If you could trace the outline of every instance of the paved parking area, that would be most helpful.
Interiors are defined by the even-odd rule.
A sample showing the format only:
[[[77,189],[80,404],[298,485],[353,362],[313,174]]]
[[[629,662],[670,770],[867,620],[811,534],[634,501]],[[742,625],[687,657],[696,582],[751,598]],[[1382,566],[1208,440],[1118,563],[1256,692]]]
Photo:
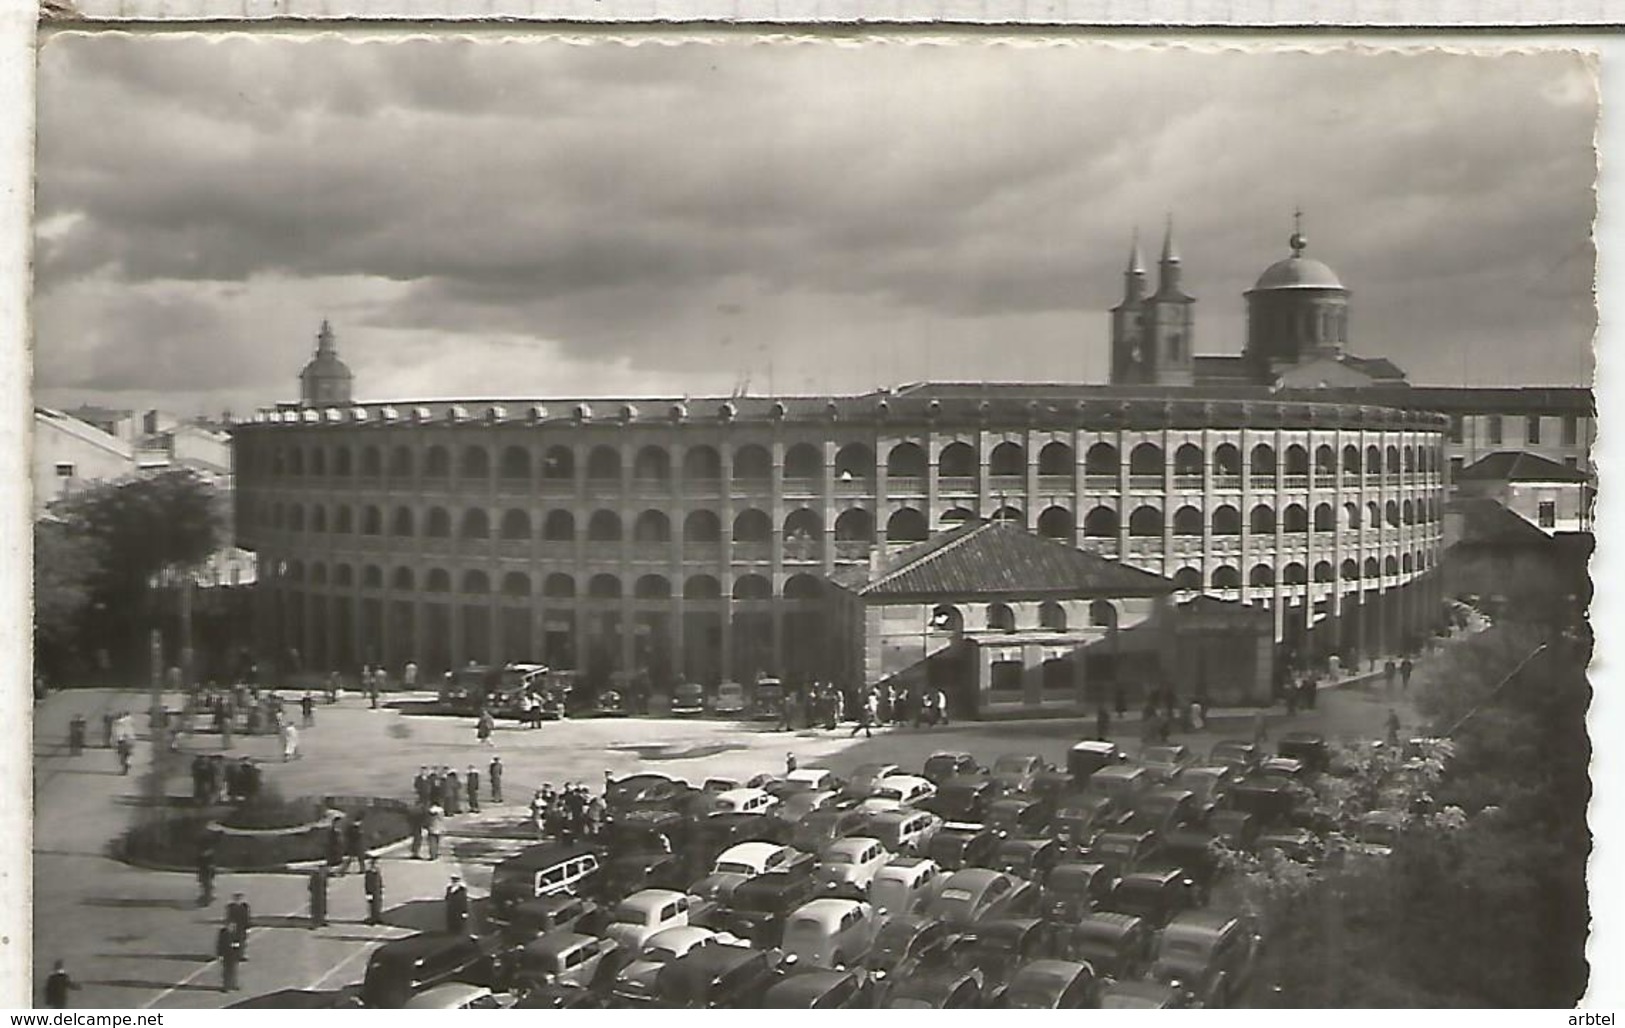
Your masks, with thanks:
[[[274,738],[237,738],[232,751],[262,760],[268,780],[286,796],[331,793],[410,797],[412,776],[422,764],[485,768],[494,752],[503,756],[507,805],[452,819],[452,843],[439,862],[415,861],[403,850],[384,858],[388,925],[367,927],[359,874],[333,879],[329,927],[314,932],[305,926],[305,880],[289,874],[220,875],[214,908],[198,908],[193,875],[138,870],[108,857],[108,844],[145,812],[141,774],[151,765],[146,741],[137,748],[135,773],[120,777],[112,751],[96,748],[70,758],[62,745],[73,711],[86,713],[95,742],[103,709],[142,709],[142,694],[77,689],[53,695],[36,709],[36,778],[34,952],[37,979],[59,957],[82,985],[73,1002],[82,1007],[210,1007],[279,988],[328,989],[359,981],[369,952],[380,941],[439,924],[441,894],[450,873],[462,872],[476,898],[486,893],[493,864],[529,841],[523,806],[538,783],[582,780],[597,787],[604,775],[653,770],[692,780],[782,770],[788,752],[803,766],[827,766],[840,773],[866,761],[888,760],[915,769],[937,749],[967,750],[985,763],[1002,753],[1035,753],[1059,762],[1072,742],[1093,733],[1093,719],[958,724],[934,729],[881,729],[869,740],[845,727],[830,731],[775,732],[770,725],[675,719],[606,719],[551,723],[532,730],[503,723],[488,746],[476,742],[472,719],[416,715],[393,709],[370,710],[361,696],[318,708],[315,726],[302,732],[302,760],[284,764]],[[1287,719],[1278,709],[1269,717],[1272,735],[1288,727],[1317,729],[1335,738],[1380,736],[1391,700],[1376,685],[1356,685],[1322,691],[1317,709]],[[251,936],[240,994],[224,995],[211,950],[225,899],[237,890],[246,893],[260,926]],[[1251,714],[1217,720],[1207,732],[1175,735],[1201,751],[1222,737],[1251,737]],[[167,792],[185,796],[191,785],[182,759]],[[1129,721],[1118,734],[1127,748],[1137,748],[1138,726]],[[218,753],[218,738],[200,735],[185,746]]]

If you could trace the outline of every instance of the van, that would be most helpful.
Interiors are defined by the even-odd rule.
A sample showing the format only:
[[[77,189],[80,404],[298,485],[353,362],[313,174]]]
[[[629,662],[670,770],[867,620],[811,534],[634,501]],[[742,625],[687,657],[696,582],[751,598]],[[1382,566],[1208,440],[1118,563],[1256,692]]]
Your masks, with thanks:
[[[518,982],[571,985],[588,988],[601,984],[596,980],[599,974],[618,969],[606,963],[620,947],[616,941],[562,930],[540,937],[518,951],[514,974]]]
[[[568,893],[579,894],[588,891],[599,875],[602,865],[593,849],[579,845],[544,844],[530,847],[497,865],[493,873],[491,891],[493,919],[499,922],[509,920],[518,904],[543,896]]]
[[[870,816],[863,834],[877,839],[892,853],[914,854],[923,852],[944,823],[942,818],[930,811],[901,809],[894,811],[883,811]]]

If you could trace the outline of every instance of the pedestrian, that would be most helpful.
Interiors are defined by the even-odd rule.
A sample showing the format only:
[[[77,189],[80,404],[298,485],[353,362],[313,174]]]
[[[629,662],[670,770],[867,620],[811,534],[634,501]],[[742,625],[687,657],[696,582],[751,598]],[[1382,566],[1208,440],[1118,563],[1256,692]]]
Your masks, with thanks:
[[[66,968],[63,960],[58,959],[54,962],[52,971],[46,978],[44,989],[45,1003],[47,1007],[60,1009],[67,1008],[69,992],[79,989],[79,985],[73,982]]]
[[[116,742],[116,749],[121,775],[128,775],[130,770],[133,752],[133,742],[129,736],[120,736]]]
[[[785,758],[786,774],[788,775],[796,771],[798,767],[797,758],[793,752],[787,752]]]
[[[352,859],[358,872],[364,868],[367,857],[364,815],[357,815],[345,825],[345,857],[339,873],[348,873]]]
[[[343,870],[345,847],[340,815],[335,815],[328,825],[325,839],[326,865],[337,873],[342,874]]]
[[[364,877],[364,890],[367,901],[367,924],[374,925],[381,923],[383,914],[384,884],[382,872],[376,857],[369,857]]]
[[[791,699],[788,693],[780,695],[777,704],[778,723],[776,730],[781,731],[791,731],[791,718],[790,711]]]
[[[211,906],[214,900],[214,888],[216,876],[216,860],[213,842],[206,838],[199,850],[197,862],[197,878],[200,892],[198,904],[201,908]]]
[[[447,814],[456,815],[462,813],[462,797],[461,784],[457,773],[454,769],[446,771],[444,790],[444,806]]]
[[[314,723],[314,699],[311,693],[307,688],[299,701],[301,712],[301,719],[303,727],[312,727]]]
[[[859,730],[864,732],[866,738],[872,738],[871,727],[872,708],[870,702],[866,700],[860,700],[856,705],[856,721],[848,737],[855,737]]]
[[[1193,699],[1189,705],[1188,714],[1191,730],[1196,731],[1203,731],[1206,727],[1205,707],[1199,696]]]
[[[432,804],[427,808],[426,827],[426,832],[428,840],[429,860],[439,860],[441,840],[444,830],[444,823],[445,811],[437,804]]]
[[[542,789],[537,789],[530,804],[531,819],[536,836],[540,839],[544,837],[548,812],[548,802]]]
[[[420,805],[412,807],[409,813],[409,821],[412,832],[412,860],[422,859],[423,846],[425,838],[427,816],[425,807]]]
[[[252,924],[251,909],[243,894],[239,892],[234,894],[233,899],[225,908],[225,924],[231,928],[239,943],[238,951],[242,960],[247,960],[246,943]]]
[[[244,938],[229,925],[224,925],[217,931],[216,954],[222,964],[222,991],[227,992],[239,990],[238,978],[239,966],[245,959]]]
[[[1411,659],[1407,657],[1401,663],[1399,669],[1401,678],[1402,690],[1408,691],[1409,684],[1414,670],[1414,665]]]
[[[415,662],[409,661],[403,666],[402,681],[402,688],[406,691],[412,691],[417,688],[419,671],[418,666]]]
[[[299,733],[297,728],[290,722],[283,726],[281,733],[282,743],[282,759],[284,763],[299,758]]]
[[[327,926],[329,875],[326,867],[319,867],[309,874],[307,882],[309,898],[309,928],[313,930]]]
[[[1390,659],[1385,662],[1383,671],[1385,691],[1391,693],[1396,673],[1398,669],[1394,660]]]
[[[378,709],[380,692],[382,687],[381,681],[383,673],[382,668],[380,667],[373,670],[371,674],[367,676],[367,692],[369,703],[369,708],[374,710]]]
[[[480,774],[477,766],[471,764],[468,768],[465,778],[465,785],[467,794],[468,808],[471,813],[480,813]]]
[[[1111,718],[1110,714],[1105,704],[1101,703],[1097,708],[1096,719],[1096,737],[1100,740],[1104,741],[1109,739]]]
[[[503,803],[502,784],[503,765],[499,756],[493,756],[488,769],[488,778],[492,803],[499,804]]]
[[[495,726],[494,719],[489,709],[481,709],[476,728],[477,739],[480,744],[487,745],[493,745],[491,738]]]
[[[937,689],[936,694],[936,707],[941,724],[945,726],[949,725],[949,708],[948,699],[943,691]]]
[[[104,739],[103,748],[108,749],[113,749],[113,737],[115,720],[115,716],[111,711],[107,711],[102,715],[103,738]]]
[[[596,839],[604,828],[608,815],[607,806],[602,796],[592,796],[587,800],[585,813],[589,834]]]
[[[453,874],[445,892],[445,908],[446,930],[449,934],[463,935],[467,933],[470,906],[467,889],[460,876]]]

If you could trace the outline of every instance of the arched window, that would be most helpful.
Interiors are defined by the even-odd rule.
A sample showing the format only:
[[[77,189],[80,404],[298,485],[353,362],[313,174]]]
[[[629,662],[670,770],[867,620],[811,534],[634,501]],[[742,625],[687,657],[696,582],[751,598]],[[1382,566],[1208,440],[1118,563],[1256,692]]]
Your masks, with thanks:
[[[470,570],[464,573],[462,584],[462,592],[470,594],[488,594],[490,590],[489,578],[484,571],[476,570]]]
[[[1320,561],[1315,564],[1313,571],[1313,580],[1317,583],[1329,583],[1333,582],[1335,578],[1334,567],[1329,561]]]
[[[685,542],[711,544],[721,542],[721,526],[720,519],[716,513],[707,509],[700,509],[691,512],[684,520],[683,537]]]
[[[766,600],[771,599],[772,593],[770,584],[766,578],[760,575],[748,574],[737,577],[734,583],[731,596],[737,600]]]
[[[987,605],[985,611],[985,625],[988,630],[995,631],[1014,632],[1016,628],[1014,613],[1009,605],[1002,603],[994,603]]]
[[[1237,508],[1226,503],[1215,509],[1211,517],[1212,529],[1212,534],[1216,536],[1238,536],[1241,531],[1241,515]]]
[[[1408,473],[1414,473],[1416,470],[1416,449],[1411,446],[1405,446],[1403,453],[1403,463],[1404,471]]]
[[[1374,500],[1366,503],[1366,516],[1365,527],[1369,529],[1376,529],[1381,527],[1383,519],[1381,509],[1379,503]]]
[[[489,537],[489,518],[485,511],[479,508],[470,508],[463,513],[460,535],[462,539],[485,539]]]
[[[451,591],[451,578],[448,570],[436,568],[429,571],[426,577],[425,590],[431,593],[446,593]]]
[[[556,482],[573,480],[575,473],[575,459],[573,451],[569,447],[555,445],[548,448],[542,460],[541,475],[543,480]]]
[[[619,599],[622,593],[621,580],[613,574],[601,573],[593,576],[588,582],[587,597],[595,599]]]
[[[1067,618],[1065,609],[1057,601],[1044,601],[1038,607],[1038,619],[1040,627],[1054,631],[1067,631]]]
[[[733,453],[733,476],[734,480],[755,481],[766,481],[772,477],[772,460],[767,450],[760,445],[749,444],[740,447]]]
[[[950,633],[956,636],[963,632],[963,616],[957,607],[946,604],[935,606],[932,612],[929,622],[930,630],[940,632]]]
[[[816,542],[823,534],[823,525],[821,517],[814,511],[808,508],[798,508],[786,516],[783,526],[784,536],[787,541],[794,539]]]
[[[310,531],[314,533],[325,533],[328,527],[326,507],[320,504],[316,504],[311,507],[310,522]]]
[[[1165,467],[1164,452],[1160,446],[1147,442],[1142,442],[1132,449],[1130,455],[1130,474],[1137,476],[1162,476]]]
[[[771,522],[767,514],[758,509],[746,509],[736,516],[733,527],[733,540],[737,543],[767,543],[772,535]]]
[[[1290,476],[1302,477],[1309,475],[1309,457],[1307,449],[1302,445],[1294,443],[1288,446],[1285,455],[1285,473]]]
[[[451,459],[450,452],[442,445],[432,445],[426,452],[423,473],[424,477],[434,479],[442,479],[450,476],[451,469]]]
[[[413,569],[405,567],[400,567],[395,569],[391,577],[391,589],[400,592],[412,592],[415,587],[415,579]]]
[[[634,597],[642,599],[658,599],[669,598],[671,594],[671,586],[669,580],[664,576],[653,574],[646,574],[638,578],[634,585]]]
[[[609,446],[596,446],[589,452],[586,471],[587,479],[600,483],[619,481],[621,477],[622,463],[619,451]]]
[[[334,566],[334,586],[347,588],[354,585],[354,574],[352,565],[341,563]]]
[[[1400,452],[1397,446],[1390,445],[1385,449],[1384,470],[1390,475],[1398,473],[1401,469],[1401,463]]]
[[[1275,583],[1275,572],[1272,565],[1265,563],[1261,563],[1253,566],[1249,572],[1248,579],[1249,586],[1257,588],[1264,587],[1272,587]]]
[[[1105,506],[1097,506],[1086,515],[1084,521],[1084,533],[1086,537],[1097,538],[1114,538],[1118,535],[1120,524],[1117,512]]]
[[[1408,574],[1414,570],[1414,560],[1412,554],[1407,552],[1401,556],[1401,568],[1403,573]]]
[[[978,460],[975,452],[967,443],[955,441],[943,448],[938,459],[938,468],[939,476],[949,478],[976,478],[978,473]]]
[[[1203,475],[1205,462],[1202,448],[1190,443],[1185,443],[1176,448],[1174,460],[1174,471],[1177,476],[1190,477],[1199,477]]]
[[[1073,447],[1056,439],[1044,445],[1039,451],[1038,468],[1040,476],[1068,476],[1073,474],[1075,469],[1075,459]]]
[[[1249,520],[1249,529],[1252,534],[1274,534],[1276,526],[1276,514],[1274,508],[1267,504],[1257,504],[1252,509]]]
[[[990,474],[997,476],[1022,476],[1026,469],[1026,455],[1024,446],[1011,441],[1004,441],[995,446],[990,453],[988,464]]]
[[[1402,523],[1406,525],[1413,525],[1415,522],[1415,510],[1411,500],[1407,499],[1402,502]]]
[[[1071,511],[1062,506],[1050,506],[1040,513],[1037,524],[1038,534],[1044,537],[1064,541],[1072,541],[1074,534],[1074,521]]]
[[[1309,517],[1306,508],[1300,504],[1294,503],[1286,507],[1283,513],[1283,530],[1288,533],[1302,533],[1308,531]]]
[[[362,510],[362,534],[369,536],[380,536],[383,532],[383,519],[381,510],[377,506],[369,505]]]
[[[873,477],[876,462],[873,450],[863,443],[849,443],[838,450],[835,457],[834,474],[838,482],[869,482]]]
[[[1274,479],[1276,472],[1275,450],[1270,445],[1261,443],[1252,448],[1250,460],[1251,476],[1256,479]]]
[[[716,482],[720,480],[722,467],[720,454],[715,448],[707,445],[701,445],[689,448],[683,455],[683,477],[686,482],[696,483],[707,482]]]
[[[620,517],[613,511],[601,509],[593,513],[589,520],[587,532],[587,541],[599,543],[616,542],[622,540],[622,525]]]
[[[365,477],[382,477],[382,454],[379,447],[370,445],[363,448],[360,465],[360,474]]]
[[[1328,476],[1336,476],[1338,468],[1336,451],[1329,445],[1323,444],[1316,448],[1315,455],[1315,470],[1317,475]]]
[[[889,477],[914,478],[923,478],[927,475],[928,461],[924,449],[914,442],[902,442],[892,447],[887,456],[887,472]]]
[[[1390,500],[1386,502],[1385,517],[1386,524],[1393,527],[1397,527],[1400,523],[1400,508],[1396,501]]]
[[[1097,442],[1089,447],[1085,455],[1085,473],[1089,476],[1104,476],[1115,477],[1119,474],[1121,465],[1120,453],[1115,446],[1104,442]]]
[[[313,447],[311,451],[309,469],[312,477],[326,477],[326,450],[321,447]]]
[[[658,510],[649,509],[642,512],[636,518],[633,528],[633,540],[637,543],[656,543],[669,542],[671,537],[670,521],[667,515]]]
[[[1089,623],[1091,627],[1109,629],[1115,629],[1118,624],[1118,614],[1115,605],[1109,601],[1104,599],[1091,602],[1089,609]]]
[[[347,505],[340,505],[336,511],[334,532],[338,534],[351,534],[354,530],[352,508]],[[297,505],[294,509],[298,510]]]
[[[1282,578],[1283,583],[1290,586],[1307,584],[1308,578],[1308,572],[1304,565],[1298,562],[1291,562],[1283,569]]]
[[[351,448],[344,446],[338,446],[334,452],[333,475],[340,477],[349,477],[353,474],[352,455]]]
[[[1174,574],[1173,579],[1176,590],[1187,592],[1196,592],[1202,590],[1202,573],[1196,568],[1187,566],[1181,568]]]
[[[451,534],[451,519],[449,514],[444,508],[434,507],[429,510],[424,534],[431,538],[449,538]]]
[[[1342,528],[1356,530],[1361,527],[1361,518],[1359,504],[1349,502],[1344,504]]]
[[[868,511],[861,508],[851,508],[840,512],[834,523],[835,540],[845,542],[872,542],[874,538],[874,518]]]
[[[550,598],[573,598],[576,593],[575,581],[572,576],[564,573],[551,573],[544,579],[543,590],[543,595]]]
[[[1360,572],[1359,563],[1353,558],[1343,560],[1340,569],[1340,577],[1346,581],[1357,581],[1360,576]]]
[[[531,593],[531,581],[528,575],[518,572],[509,572],[503,576],[501,592],[506,596],[513,598],[528,598]]]
[[[1342,465],[1344,474],[1357,476],[1361,474],[1362,469],[1361,452],[1357,446],[1350,444],[1343,447]]]
[[[528,481],[531,475],[531,463],[529,451],[523,447],[511,445],[503,449],[500,466],[500,475],[503,479],[513,482]]]
[[[510,509],[504,513],[500,530],[501,538],[505,540],[529,540],[532,535],[531,521],[528,513],[520,509]]]
[[[784,598],[792,600],[818,600],[822,593],[822,585],[820,579],[808,574],[798,574],[792,576],[786,581],[783,592]]]
[[[469,446],[464,448],[459,471],[460,477],[465,480],[476,479],[484,479],[490,477],[490,458],[488,450],[482,446]]]
[[[1366,448],[1365,455],[1365,473],[1369,475],[1378,475],[1383,471],[1382,452],[1376,445],[1371,445]]]
[[[576,532],[574,515],[569,510],[555,509],[548,512],[543,521],[543,540],[550,542],[568,542],[574,540]]]
[[[1381,573],[1380,563],[1376,557],[1369,557],[1365,559],[1363,566],[1363,577],[1368,578],[1379,578]]]
[[[962,507],[952,507],[942,513],[939,519],[939,526],[943,528],[953,528],[975,518],[974,512]]]
[[[1185,505],[1176,510],[1173,520],[1173,533],[1177,536],[1199,536],[1203,535],[1204,519],[1201,511],[1193,506]]]
[[[1006,523],[1025,527],[1026,523],[1025,514],[1021,507],[1010,505],[999,507],[992,515],[991,521],[995,523]]]
[[[302,532],[305,528],[305,516],[303,504],[291,504],[289,511],[289,531]]]
[[[897,510],[890,515],[887,524],[887,536],[889,541],[915,542],[927,540],[929,533],[929,528],[925,514],[914,508],[905,507]]]
[[[821,474],[823,465],[822,458],[818,450],[810,444],[800,443],[789,448],[785,455],[784,474],[785,479],[802,480],[816,480]]]
[[[1390,576],[1399,574],[1399,565],[1397,560],[1393,555],[1389,555],[1384,558],[1384,574]]]
[[[1139,537],[1160,536],[1163,531],[1163,515],[1161,509],[1148,505],[1144,505],[1137,508],[1131,513],[1129,525],[1129,535]]]
[[[399,481],[409,479],[414,475],[414,463],[412,451],[407,446],[395,446],[390,452],[389,475],[392,480]]]
[[[669,482],[671,477],[671,462],[669,453],[664,448],[650,445],[640,448],[635,455],[633,465],[633,478],[640,483],[646,485],[663,485]]]
[[[1215,473],[1222,476],[1239,477],[1242,472],[1241,454],[1238,448],[1230,443],[1222,443],[1214,450],[1213,461]]]
[[[684,582],[683,595],[685,599],[701,599],[710,600],[720,598],[721,594],[720,582],[715,576],[704,574],[691,576]]]

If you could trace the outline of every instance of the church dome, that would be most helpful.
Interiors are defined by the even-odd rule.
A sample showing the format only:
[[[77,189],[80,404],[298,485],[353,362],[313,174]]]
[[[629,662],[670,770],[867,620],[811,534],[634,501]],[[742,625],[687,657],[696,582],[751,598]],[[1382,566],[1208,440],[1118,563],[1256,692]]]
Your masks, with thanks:
[[[1262,273],[1254,286],[1255,290],[1289,289],[1296,288],[1345,289],[1335,272],[1326,263],[1297,255],[1277,261]]]

